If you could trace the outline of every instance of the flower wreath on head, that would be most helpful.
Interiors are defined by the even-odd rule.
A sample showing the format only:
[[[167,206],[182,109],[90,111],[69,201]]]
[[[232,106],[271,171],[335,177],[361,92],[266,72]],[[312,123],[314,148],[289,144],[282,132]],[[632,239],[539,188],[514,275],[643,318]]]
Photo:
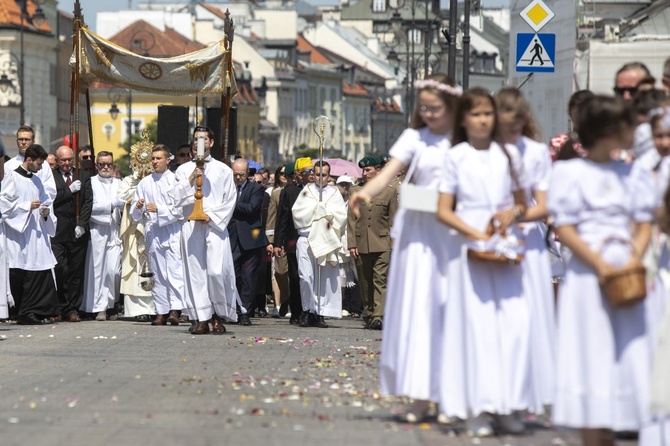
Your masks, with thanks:
[[[458,86],[451,86],[441,82],[431,79],[425,80],[416,80],[414,83],[414,88],[418,90],[425,89],[433,89],[455,96],[461,96],[463,92],[462,88]]]
[[[670,129],[670,107],[658,107],[653,109],[648,112],[648,117],[653,118],[659,116],[663,116],[660,120],[661,125],[665,130]]]

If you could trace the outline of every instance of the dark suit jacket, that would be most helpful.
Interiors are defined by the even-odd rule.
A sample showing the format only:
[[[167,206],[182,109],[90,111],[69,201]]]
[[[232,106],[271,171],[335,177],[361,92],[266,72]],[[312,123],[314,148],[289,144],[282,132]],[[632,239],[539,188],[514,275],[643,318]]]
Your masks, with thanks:
[[[266,194],[264,189],[260,184],[253,182],[247,182],[242,190],[240,197],[237,199],[234,212],[228,227],[229,235],[233,249],[238,242],[243,250],[249,250],[266,247],[269,243],[265,234],[265,228],[262,221],[261,214],[263,201]]]
[[[296,252],[296,247],[298,235],[293,222],[292,209],[302,189],[300,186],[290,185],[282,189],[280,194],[275,227],[275,247],[284,247],[286,252]]]
[[[77,222],[75,207],[75,196],[66,184],[61,173],[58,169],[54,169],[53,175],[56,186],[57,194],[53,204],[54,213],[57,218],[56,234],[51,240],[56,243],[62,243],[75,240],[75,229],[76,225],[84,227],[88,231],[88,225],[92,209],[93,199],[89,172],[85,170],[80,170],[80,180],[82,184],[79,194],[79,218]]]

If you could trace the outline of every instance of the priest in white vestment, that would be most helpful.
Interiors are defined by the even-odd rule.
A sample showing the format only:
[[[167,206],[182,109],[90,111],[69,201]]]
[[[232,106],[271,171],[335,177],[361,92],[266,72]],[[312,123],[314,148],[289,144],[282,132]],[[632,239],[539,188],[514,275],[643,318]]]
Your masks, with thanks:
[[[297,252],[301,297],[303,312],[299,321],[301,326],[315,326],[323,328],[327,327],[323,317],[342,318],[342,299],[339,275],[339,252],[342,246],[342,235],[347,223],[347,212],[346,205],[341,194],[336,186],[330,186],[326,183],[329,176],[330,166],[327,162],[317,162],[315,166],[303,166],[299,159],[296,163],[296,169],[302,177],[305,186],[292,207],[293,221],[298,233]],[[319,183],[323,185],[320,191]]]
[[[212,322],[212,333],[221,333],[225,332],[221,319],[237,321],[237,307],[239,300],[231,247],[227,227],[232,217],[236,201],[236,189],[231,168],[211,157],[210,150],[214,142],[212,131],[205,127],[196,127],[194,134],[194,150],[200,137],[204,142],[204,168],[198,168],[195,159],[180,166],[176,171],[184,217],[188,218],[194,207],[195,200],[196,178],[202,174],[202,204],[208,221],[186,221],[182,228],[182,251],[184,260],[186,291],[186,302],[191,318],[198,321],[191,329],[192,334],[206,334],[210,332],[208,322]]]
[[[50,237],[55,234],[56,222],[51,200],[36,173],[41,169],[47,154],[40,145],[33,145],[25,151],[25,161],[14,170],[5,172],[0,191],[0,211],[4,220],[6,243],[6,253],[9,269],[11,291],[17,310],[17,324],[36,325],[48,322],[59,312],[57,295],[52,270],[56,264],[56,260],[51,250]]]
[[[137,185],[145,173],[136,170],[132,175],[126,176],[119,187],[117,198],[127,203],[123,208],[120,232],[120,237],[122,241],[122,259],[120,292],[124,297],[124,317],[134,317],[139,321],[147,322],[151,320],[151,316],[156,314],[151,291],[142,288],[140,274],[146,260],[145,228],[143,222],[135,222],[130,215],[130,202],[134,196]]]
[[[121,240],[119,236],[121,213],[120,209],[125,205],[125,201],[121,200],[117,196],[121,180],[113,176],[113,153],[105,151],[97,153],[96,162],[98,174],[91,178],[91,187],[93,194],[93,202],[91,216],[89,221],[90,237],[86,261],[86,270],[84,284],[84,297],[81,308],[84,312],[96,314],[96,320],[103,321],[107,319],[107,310],[112,310],[119,296],[121,265]]]
[[[5,162],[4,172],[13,171],[24,163],[26,150],[34,143],[34,138],[35,132],[30,126],[20,126],[17,132],[17,145],[19,153],[13,158]],[[50,165],[45,162],[43,168],[36,172],[37,177],[41,180],[43,187],[49,198],[45,203],[45,205],[51,204],[57,195],[56,185],[53,176],[53,172]]]
[[[145,220],[145,226],[148,256],[152,271],[155,273],[155,281],[152,293],[157,316],[151,325],[178,325],[182,310],[186,308],[184,301],[184,288],[183,269],[180,245],[181,228],[184,220],[181,206],[177,206],[175,196],[177,179],[174,173],[168,169],[171,156],[168,146],[157,144],[152,150],[152,164],[154,172],[140,181],[130,207],[132,218],[137,222]]]

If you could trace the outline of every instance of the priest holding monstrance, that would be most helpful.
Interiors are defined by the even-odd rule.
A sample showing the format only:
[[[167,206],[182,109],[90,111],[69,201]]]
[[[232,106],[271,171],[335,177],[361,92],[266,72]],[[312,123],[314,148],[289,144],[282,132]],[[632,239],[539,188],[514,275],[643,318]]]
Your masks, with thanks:
[[[191,319],[198,322],[191,327],[192,334],[225,333],[222,320],[237,321],[236,309],[239,298],[235,283],[235,274],[232,253],[228,235],[227,226],[233,214],[236,200],[236,189],[231,168],[219,161],[212,158],[210,151],[214,143],[214,134],[208,127],[196,127],[193,136],[193,160],[182,165],[176,171],[178,181],[177,186],[184,216],[189,216],[182,229],[182,257],[184,261],[184,273],[186,301]]]

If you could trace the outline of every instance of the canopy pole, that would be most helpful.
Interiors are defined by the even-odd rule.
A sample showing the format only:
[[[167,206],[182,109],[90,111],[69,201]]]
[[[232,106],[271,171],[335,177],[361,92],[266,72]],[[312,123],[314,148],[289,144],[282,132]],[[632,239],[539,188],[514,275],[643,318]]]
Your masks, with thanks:
[[[231,97],[232,82],[234,82],[232,68],[232,52],[234,36],[234,21],[230,16],[228,8],[225,13],[224,26],[225,37],[223,41],[224,48],[226,52],[226,59],[224,65],[225,74],[223,78],[225,85],[225,92],[221,97],[221,120],[220,124],[221,132],[221,145],[223,148],[222,159],[225,164],[230,165],[229,152],[230,143],[229,139],[230,135],[230,118],[232,98]]]

